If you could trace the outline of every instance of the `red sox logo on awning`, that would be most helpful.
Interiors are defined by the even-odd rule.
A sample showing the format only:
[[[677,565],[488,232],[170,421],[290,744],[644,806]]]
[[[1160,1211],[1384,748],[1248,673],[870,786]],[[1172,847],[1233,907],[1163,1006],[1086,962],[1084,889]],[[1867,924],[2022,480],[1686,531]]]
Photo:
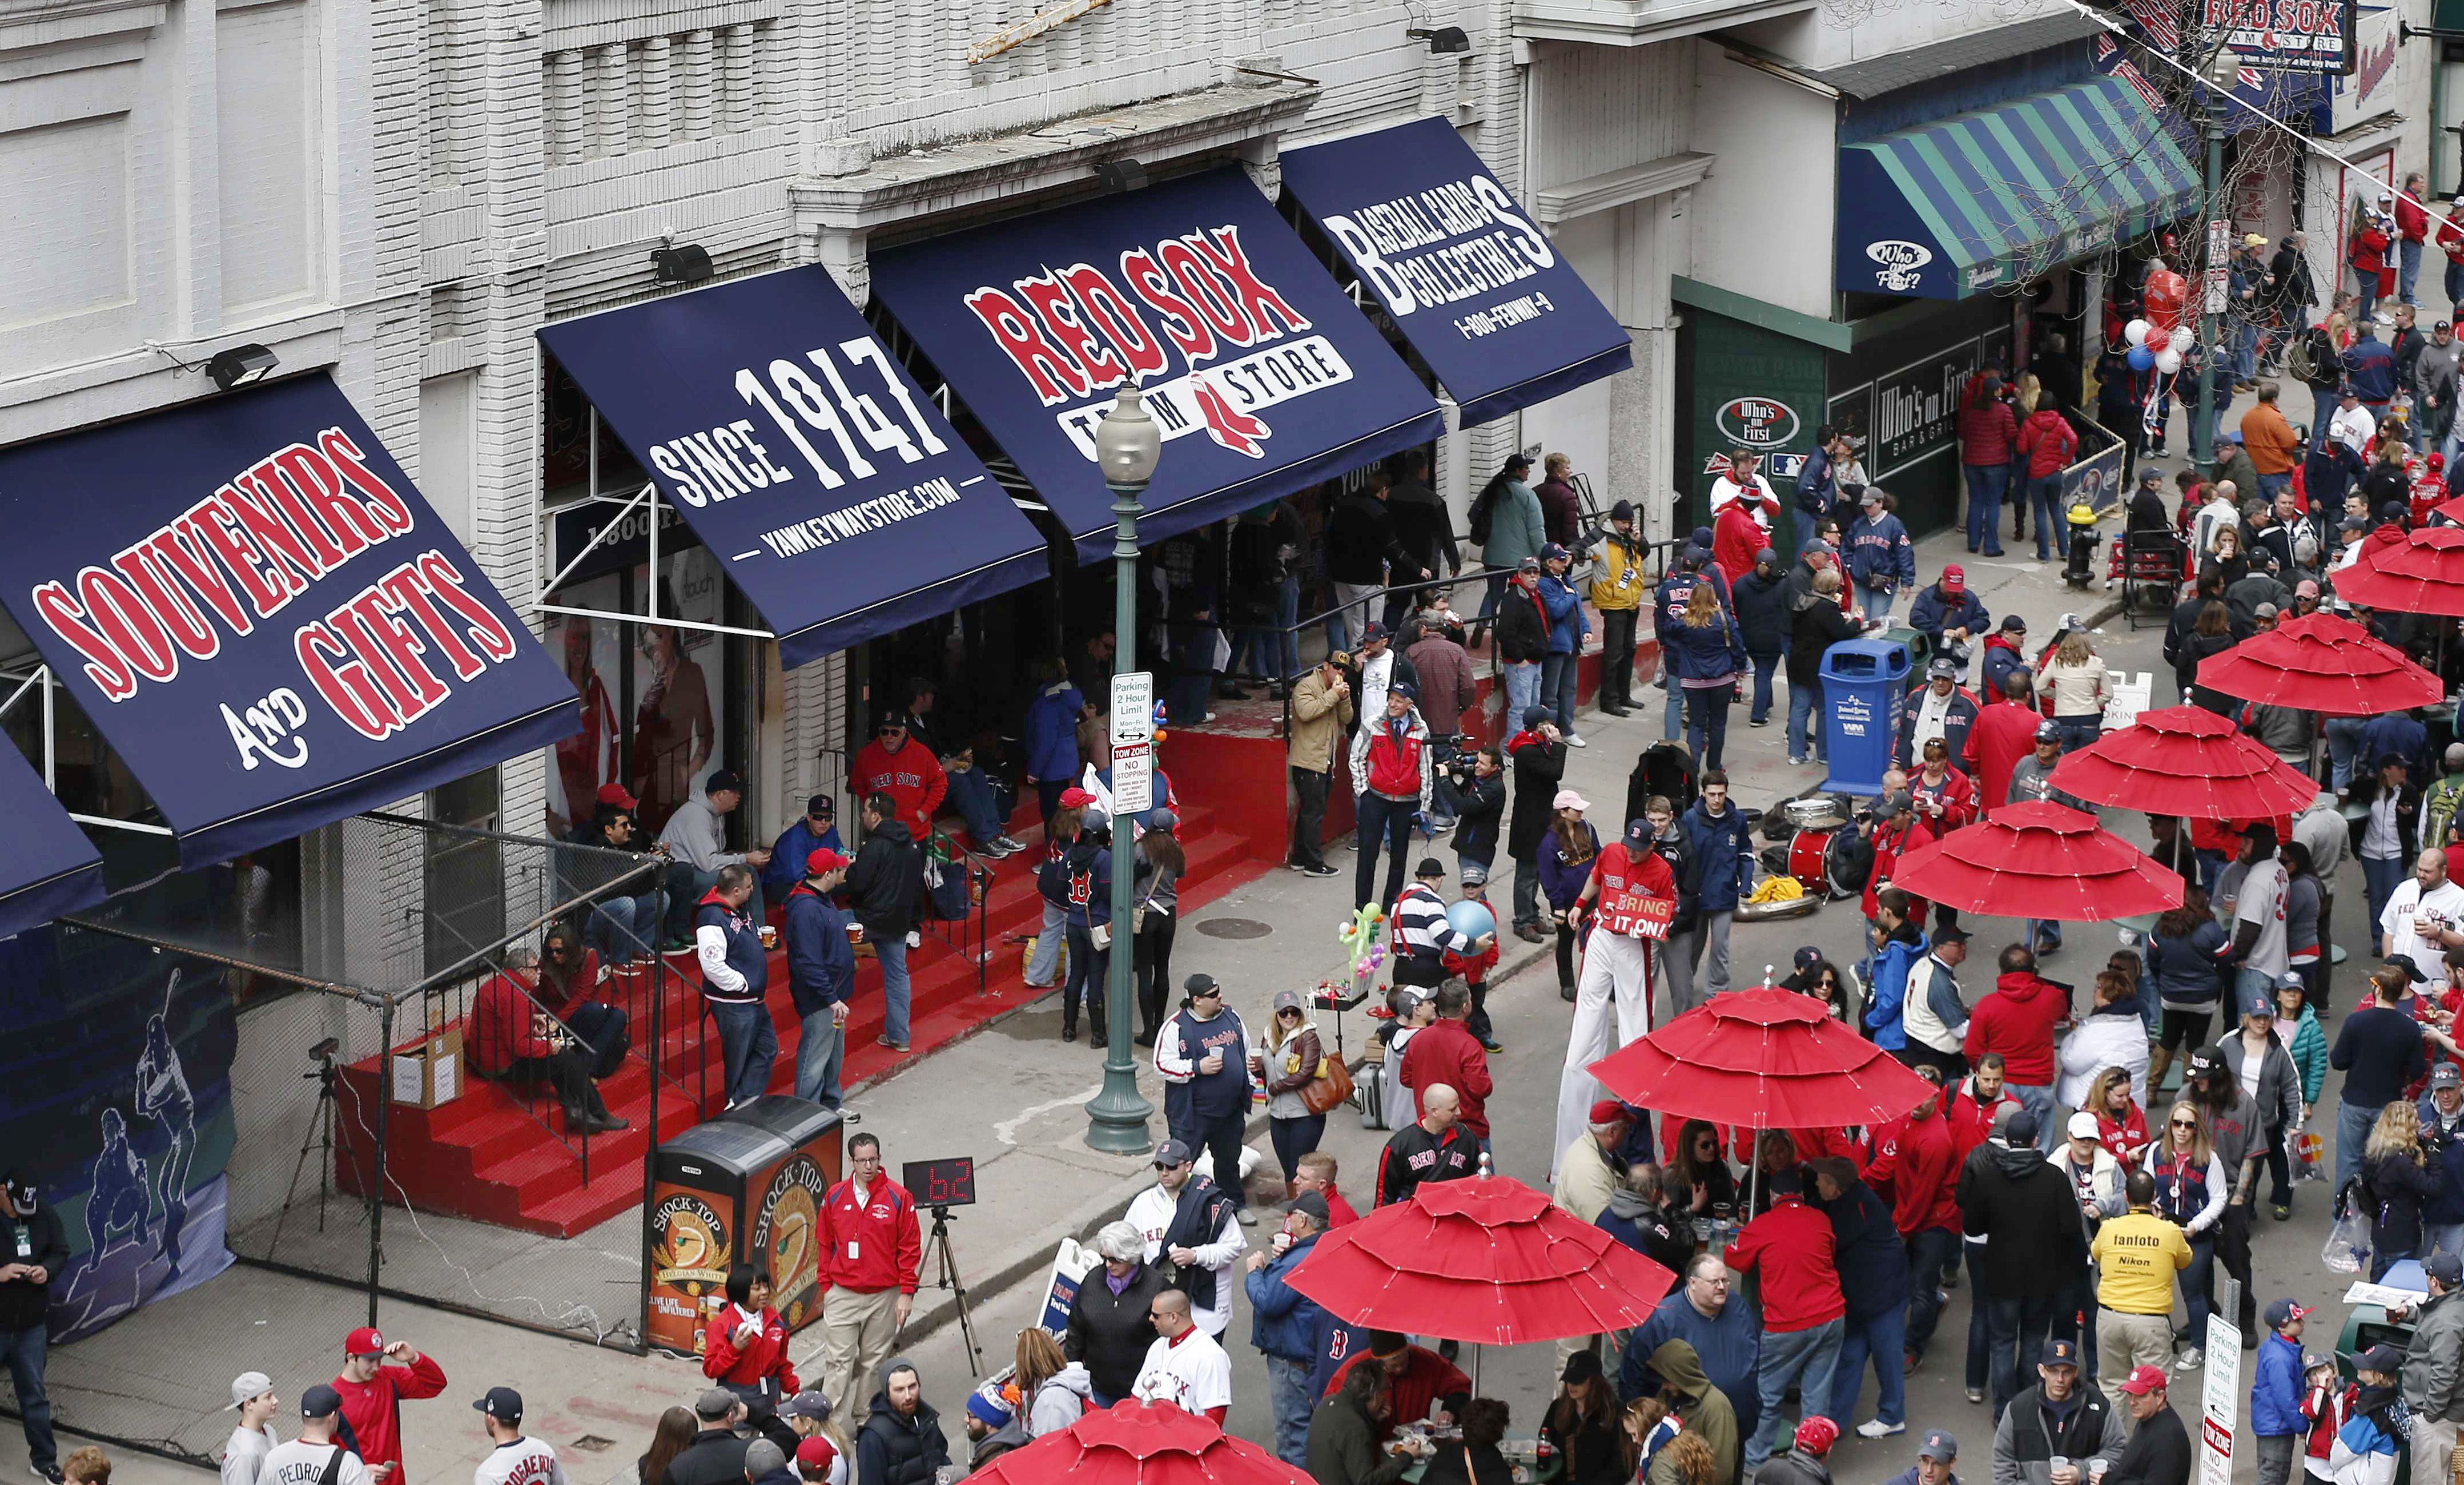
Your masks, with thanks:
[[[1055,422],[1091,462],[1094,429],[1123,382],[1138,383],[1167,441],[1199,431],[1225,449],[1261,459],[1272,431],[1263,410],[1351,380],[1353,372],[1341,353],[1282,292],[1261,276],[1235,225],[1225,224],[1124,251],[1110,267],[1082,262],[971,291],[963,300],[1044,406],[1058,409]]]

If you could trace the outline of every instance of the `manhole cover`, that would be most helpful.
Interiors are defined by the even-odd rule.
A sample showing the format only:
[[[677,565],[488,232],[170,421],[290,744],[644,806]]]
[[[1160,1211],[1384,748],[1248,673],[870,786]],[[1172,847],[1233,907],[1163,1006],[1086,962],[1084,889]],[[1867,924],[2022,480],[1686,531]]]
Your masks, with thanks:
[[[1194,926],[1197,932],[1214,938],[1241,940],[1261,938],[1274,931],[1270,925],[1260,921],[1242,918],[1225,917],[1202,921]]]
[[[616,1441],[607,1437],[592,1434],[586,1434],[571,1442],[571,1447],[578,1450],[594,1452],[603,1452],[612,1447]]]

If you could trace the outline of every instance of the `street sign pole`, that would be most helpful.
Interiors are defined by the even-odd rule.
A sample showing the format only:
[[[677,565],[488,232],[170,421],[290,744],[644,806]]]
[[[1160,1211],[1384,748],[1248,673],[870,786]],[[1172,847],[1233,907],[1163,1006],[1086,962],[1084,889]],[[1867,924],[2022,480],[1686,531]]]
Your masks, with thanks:
[[[1111,679],[1110,726],[1112,748],[1113,812],[1111,823],[1111,939],[1103,994],[1107,1005],[1107,1045],[1101,1089],[1088,1104],[1089,1147],[1109,1153],[1142,1153],[1154,1147],[1148,1125],[1153,1106],[1139,1092],[1130,1053],[1133,962],[1132,817],[1152,807],[1153,674],[1116,671]],[[1115,664],[1133,659],[1136,651],[1136,518],[1142,512],[1138,489],[1115,486],[1116,562]]]
[[[2205,1338],[2204,1379],[2199,1452],[2199,1485],[2230,1485],[2233,1472],[2237,1407],[2241,1392],[2241,1331],[2227,1316],[2238,1316],[2242,1286],[2237,1279],[2220,1274],[2214,1283],[2214,1306],[2210,1315]]]

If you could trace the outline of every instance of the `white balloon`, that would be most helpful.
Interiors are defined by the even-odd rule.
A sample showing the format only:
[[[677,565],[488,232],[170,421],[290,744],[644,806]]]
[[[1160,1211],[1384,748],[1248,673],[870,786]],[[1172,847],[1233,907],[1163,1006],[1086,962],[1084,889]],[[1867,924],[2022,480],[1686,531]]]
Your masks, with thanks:
[[[2151,327],[2145,318],[2134,318],[2125,325],[2123,335],[2127,345],[2135,346],[2145,343]]]
[[[2194,340],[2193,334],[2188,327],[2178,326],[2170,333],[2169,343],[2171,350],[2177,353],[2188,352]]]
[[[2183,358],[2180,353],[2169,348],[2155,354],[2154,362],[2155,369],[2162,373],[2168,375],[2178,372],[2181,366]]]

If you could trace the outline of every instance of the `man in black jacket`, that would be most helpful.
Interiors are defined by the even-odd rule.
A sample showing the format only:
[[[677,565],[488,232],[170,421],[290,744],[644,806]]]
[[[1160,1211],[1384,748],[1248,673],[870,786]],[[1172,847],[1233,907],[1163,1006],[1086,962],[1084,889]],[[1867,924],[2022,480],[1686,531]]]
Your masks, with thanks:
[[[2194,1459],[2186,1428],[2167,1400],[2167,1373],[2158,1366],[2144,1365],[2135,1368],[2120,1387],[2135,1423],[2130,1438],[2106,1476],[2106,1485],[2189,1485]]]
[[[1992,1393],[1997,1421],[2017,1390],[2019,1358],[2041,1351],[2065,1288],[2084,1274],[2086,1245],[2070,1182],[2036,1147],[2038,1131],[2035,1114],[2023,1108],[2010,1115],[2002,1127],[1961,1169],[1956,1197],[1969,1241],[1984,1240],[1979,1286],[1989,1297],[1987,1318]]]
[[[936,1411],[922,1400],[920,1375],[911,1360],[892,1358],[883,1372],[883,1385],[855,1441],[857,1466],[854,1476],[868,1485],[932,1485],[939,1469],[952,1463]]]
[[[1340,622],[1347,634],[1358,636],[1382,610],[1371,601],[1389,579],[1407,583],[1427,575],[1401,542],[1387,509],[1388,479],[1382,468],[1369,470],[1366,487],[1337,498],[1329,512],[1323,536],[1326,572],[1346,610]]]
[[[2014,1479],[2025,1485],[2051,1485],[2051,1460],[2057,1455],[2073,1462],[2079,1482],[2086,1478],[2089,1461],[2101,1458],[2109,1468],[2123,1449],[2127,1428],[2099,1388],[2079,1386],[2079,1348],[2075,1341],[2056,1339],[2045,1342],[2037,1367],[2040,1383],[2013,1396],[1997,1427],[1993,1443],[1993,1474],[1996,1479]]]
[[[9,1241],[0,1269],[0,1351],[12,1377],[33,1472],[55,1485],[63,1478],[58,1467],[44,1376],[47,1354],[48,1284],[71,1256],[59,1219],[29,1178],[14,1170],[0,1178],[0,1234]]]
[[[1507,831],[1507,850],[1515,866],[1512,895],[1512,930],[1527,942],[1539,943],[1549,937],[1540,928],[1538,853],[1555,814],[1552,803],[1564,774],[1568,752],[1549,709],[1534,702],[1525,707],[1520,716],[1521,729],[1507,740],[1503,752],[1512,770],[1512,810]],[[1514,601],[1510,592],[1502,611]]]
[[[749,1440],[737,1432],[737,1425],[743,1421],[746,1409],[742,1399],[723,1388],[714,1387],[702,1393],[693,1409],[700,1428],[693,1440],[668,1463],[663,1485],[736,1485],[744,1480],[745,1457]]]
[[[911,829],[899,819],[894,798],[885,791],[866,795],[859,809],[865,839],[845,879],[851,908],[868,941],[874,947],[882,972],[886,1027],[876,1043],[902,1054],[909,1050],[910,982],[906,958],[922,880],[921,855]]]
[[[1118,1220],[1098,1231],[1093,1246],[1104,1260],[1100,1271],[1090,1271],[1081,1282],[1071,1307],[1064,1341],[1065,1356],[1087,1366],[1094,1405],[1102,1409],[1129,1395],[1155,1336],[1150,1317],[1150,1302],[1169,1283],[1160,1267],[1143,1261],[1144,1241],[1135,1224]]]
[[[1735,583],[1732,594],[1737,625],[1747,653],[1752,663],[1754,679],[1749,726],[1767,726],[1772,699],[1771,680],[1787,647],[1793,617],[1788,580],[1775,551],[1766,547],[1755,554],[1755,567]]]
[[[1493,865],[1502,827],[1507,796],[1503,753],[1498,748],[1483,746],[1471,754],[1465,770],[1463,758],[1457,758],[1457,767],[1463,770],[1455,786],[1459,809],[1452,842],[1458,857],[1459,876],[1463,865],[1476,863],[1485,869]]]

